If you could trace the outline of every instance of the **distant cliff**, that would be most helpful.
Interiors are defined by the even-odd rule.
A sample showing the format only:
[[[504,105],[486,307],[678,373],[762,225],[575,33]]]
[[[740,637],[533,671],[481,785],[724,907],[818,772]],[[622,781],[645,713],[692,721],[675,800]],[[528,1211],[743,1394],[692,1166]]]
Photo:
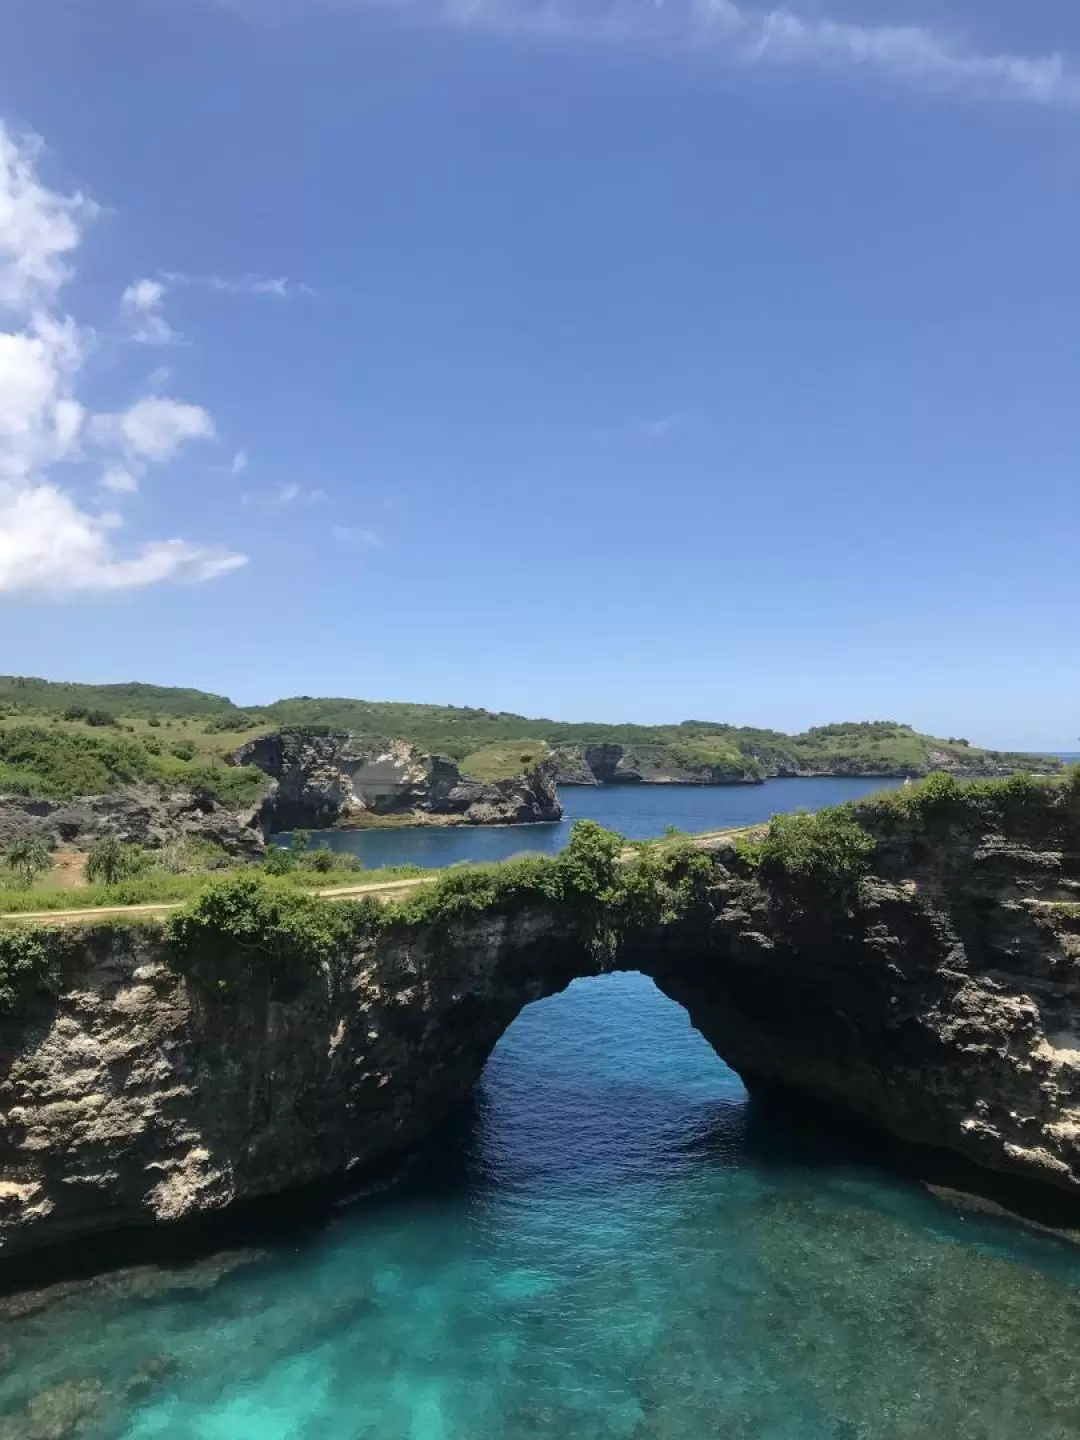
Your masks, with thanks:
[[[702,734],[664,743],[591,743],[555,744],[550,751],[559,785],[667,784],[727,785],[758,784],[771,777],[852,776],[919,778],[939,771],[961,778],[1000,778],[1031,768],[1052,773],[1061,767],[1054,759],[986,751],[959,741],[938,741],[903,727],[822,727],[821,731],[793,737],[774,736],[757,744],[741,737],[738,744]]]
[[[418,824],[517,824],[559,820],[563,812],[557,795],[554,764],[545,760],[525,774],[487,782],[463,776],[454,762],[445,757],[427,755],[404,740],[378,741],[350,734],[297,729],[283,731],[250,741],[235,753],[236,764],[262,769],[273,780],[259,811],[266,831],[360,827],[394,820]]]
[[[550,751],[558,783],[565,785],[662,784],[732,785],[762,783],[768,773],[756,759],[734,752],[711,755],[702,748],[675,745],[602,743],[591,744],[557,745]]]

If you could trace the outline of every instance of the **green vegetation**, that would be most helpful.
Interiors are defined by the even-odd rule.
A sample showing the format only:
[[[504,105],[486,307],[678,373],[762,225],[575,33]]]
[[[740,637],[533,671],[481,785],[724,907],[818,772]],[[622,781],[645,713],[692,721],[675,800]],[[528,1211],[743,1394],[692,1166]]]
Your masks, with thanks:
[[[1001,780],[960,782],[948,774],[934,774],[917,785],[879,795],[852,807],[852,812],[864,818],[883,834],[903,832],[930,842],[952,827],[965,827],[980,833],[997,830],[1006,834],[1038,834],[1045,844],[1080,845],[1080,765],[1071,767],[1058,777],[1041,777],[1021,773]]]
[[[802,899],[822,895],[847,899],[852,896],[861,877],[868,871],[876,849],[875,839],[859,822],[848,807],[837,807],[812,814],[805,812],[774,816],[761,839],[741,841],[739,848],[744,857],[756,867],[766,887],[777,894]]]
[[[465,756],[460,762],[460,769],[464,775],[487,782],[518,776],[532,770],[550,756],[550,747],[545,741],[524,739],[518,741],[491,744],[480,748]]]
[[[49,848],[43,840],[36,836],[23,836],[11,842],[5,853],[6,864],[15,876],[18,884],[28,890],[37,878],[51,870],[53,862]]]
[[[0,928],[0,1014],[14,1006],[28,991],[40,985],[47,976],[49,967],[49,937],[43,932],[24,929]]]
[[[134,871],[111,884],[103,882],[82,886],[62,886],[46,881],[27,888],[12,874],[0,873],[0,922],[5,915],[151,904],[183,903],[199,896],[218,878],[243,874],[268,874],[293,891],[375,886],[400,880],[420,878],[430,873],[413,864],[368,871],[356,857],[316,847],[281,870],[266,864],[253,866],[233,861],[216,847],[200,840],[151,852],[137,850],[133,859]]]
[[[175,716],[196,715],[203,716],[233,711],[237,708],[225,697],[185,688],[156,686],[136,683],[93,685],[48,681],[32,677],[0,676],[0,707],[18,713],[62,712],[72,706],[105,710],[129,716],[168,715]]]
[[[261,981],[274,993],[280,993],[311,970],[328,962],[349,937],[355,918],[379,907],[375,901],[365,905],[333,905],[250,871],[215,883],[166,924],[166,941],[180,971],[205,987],[226,991]]]
[[[716,780],[755,779],[775,770],[918,775],[951,763],[972,769],[1001,762],[1030,767],[1031,757],[980,750],[963,739],[938,740],[891,721],[853,722],[818,727],[791,736],[772,730],[695,720],[663,726],[561,722],[478,708],[299,697],[250,708],[238,707],[225,697],[195,690],[135,684],[88,686],[0,676],[0,792],[61,800],[144,782],[165,789],[192,788],[235,809],[254,802],[265,789],[265,777],[252,767],[232,767],[225,763],[240,742],[272,729],[350,730],[373,739],[404,738],[429,753],[449,755],[468,774],[487,782],[523,773],[557,744],[664,745],[679,764]],[[1039,768],[1061,768],[1056,760],[1044,760]]]
[[[253,767],[227,766],[197,760],[194,746],[174,747],[171,755],[157,753],[139,739],[36,725],[10,724],[0,727],[0,793],[63,801],[83,795],[105,794],[135,784],[147,784],[161,791],[187,790],[236,808],[253,803],[267,786],[267,776]]]
[[[134,878],[147,869],[152,862],[149,854],[136,845],[123,842],[114,835],[106,834],[93,841],[87,854],[85,874],[88,883],[113,887],[123,880]]]

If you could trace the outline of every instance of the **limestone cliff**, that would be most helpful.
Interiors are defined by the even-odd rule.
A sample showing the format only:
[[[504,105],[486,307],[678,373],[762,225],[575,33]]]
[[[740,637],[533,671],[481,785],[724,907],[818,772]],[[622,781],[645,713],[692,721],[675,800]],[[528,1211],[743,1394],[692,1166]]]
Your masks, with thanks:
[[[426,754],[404,740],[375,741],[352,734],[289,730],[254,739],[235,753],[235,762],[260,768],[273,779],[260,811],[265,829],[272,831],[358,826],[396,817],[416,824],[516,824],[559,820],[563,812],[556,792],[554,766],[547,760],[528,774],[488,783],[462,775],[453,760]]]
[[[560,988],[590,967],[567,917],[542,909],[485,916],[448,933],[425,930],[357,950],[340,968],[322,970],[283,999],[206,995],[184,982],[170,965],[159,931],[117,927],[69,945],[56,940],[63,974],[56,999],[40,997],[0,1023],[0,1256],[97,1230],[191,1217],[352,1169],[424,1135],[470,1091],[501,1033],[527,1002]]]
[[[940,772],[963,778],[1004,777],[1036,765],[1053,771],[1058,761],[1039,762],[1020,756],[998,756],[994,752],[927,742],[917,757],[899,758],[884,754],[844,753],[842,746],[832,755],[799,754],[798,747],[766,747],[760,756],[750,750],[710,758],[708,745],[654,743],[626,744],[607,742],[555,744],[550,751],[559,785],[676,784],[716,785],[759,784],[771,777],[856,776],[917,777]]]
[[[863,820],[875,839],[872,867],[850,893],[784,891],[731,841],[714,845],[695,893],[675,911],[632,921],[611,906],[605,946],[591,944],[580,913],[525,884],[489,906],[380,928],[337,960],[304,973],[286,993],[222,991],[182,979],[159,932],[118,927],[52,934],[53,977],[0,1014],[0,1252],[11,1253],[100,1229],[181,1218],[348,1170],[426,1134],[467,1094],[500,1034],[524,1005],[600,968],[634,967],[652,976],[750,1086],[836,1104],[905,1139],[935,1146],[1080,1204],[1080,794],[1061,786],[1011,812],[915,818],[898,808],[868,807]]]
[[[558,783],[568,785],[696,784],[703,785],[759,784],[765,779],[765,770],[752,759],[734,754],[730,758],[711,762],[681,754],[673,747],[660,744],[625,745],[612,743],[577,745],[556,745],[552,751]]]

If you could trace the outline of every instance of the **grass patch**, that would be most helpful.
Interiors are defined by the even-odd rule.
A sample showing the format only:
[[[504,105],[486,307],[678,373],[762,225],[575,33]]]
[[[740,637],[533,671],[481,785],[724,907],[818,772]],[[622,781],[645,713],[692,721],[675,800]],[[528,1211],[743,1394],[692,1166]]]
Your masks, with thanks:
[[[518,777],[532,770],[551,755],[550,746],[542,740],[523,739],[518,741],[487,745],[474,751],[463,758],[459,767],[463,775],[487,782]]]

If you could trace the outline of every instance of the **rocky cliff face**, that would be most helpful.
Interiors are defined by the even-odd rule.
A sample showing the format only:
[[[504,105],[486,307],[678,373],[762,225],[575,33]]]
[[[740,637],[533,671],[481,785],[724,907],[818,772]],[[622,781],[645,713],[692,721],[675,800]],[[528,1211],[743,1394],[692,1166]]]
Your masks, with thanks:
[[[695,784],[706,785],[762,783],[762,776],[752,762],[719,765],[689,764],[676,756],[670,747],[660,744],[625,745],[606,743],[587,745],[556,745],[552,751],[558,783],[569,785],[632,784]]]
[[[100,1229],[181,1219],[349,1170],[426,1134],[474,1085],[497,1039],[526,1003],[561,988],[591,965],[566,917],[547,907],[512,915],[491,915],[437,934],[423,930],[357,951],[340,969],[321,971],[281,1000],[200,995],[171,969],[158,932],[118,928],[68,950],[59,945],[67,973],[55,1002],[40,998],[0,1023],[0,1256]]]
[[[927,748],[925,763],[903,767],[855,756],[840,756],[822,765],[790,759],[760,763],[750,756],[718,764],[681,757],[672,746],[663,744],[603,744],[556,744],[551,750],[559,785],[638,784],[688,784],[711,785],[758,784],[771,777],[852,776],[917,776],[941,771],[962,778],[1002,777],[1017,773],[1018,757],[997,759],[987,752]]]
[[[952,832],[928,844],[925,835],[910,832],[881,838],[875,873],[863,881],[856,902],[792,905],[767,892],[729,844],[718,851],[713,915],[704,929],[683,925],[652,936],[644,957],[657,984],[686,1007],[702,1033],[751,1088],[782,1089],[835,1104],[905,1140],[943,1148],[989,1169],[1080,1195],[1080,836]]]
[[[573,915],[536,896],[437,925],[400,924],[277,999],[199,991],[179,978],[159,935],[117,927],[54,939],[58,972],[51,994],[31,996],[0,1019],[0,1252],[11,1253],[103,1228],[196,1215],[358,1166],[429,1132],[470,1090],[498,1037],[525,1004],[600,968]],[[714,847],[708,889],[675,921],[622,932],[622,947],[603,964],[641,969],[687,1009],[694,1023],[751,1088],[780,1089],[843,1107],[902,1138],[940,1147],[1032,1186],[1080,1199],[1080,819],[1076,798],[1034,823],[967,823],[935,829],[866,812],[878,838],[873,870],[847,898],[782,894],[730,842]]]
[[[185,792],[164,796],[145,786],[110,795],[84,797],[64,802],[0,796],[0,849],[21,836],[38,836],[52,847],[71,845],[84,848],[104,833],[113,834],[124,840],[153,850],[186,838],[211,841],[233,857],[254,859],[265,853],[265,845],[254,810],[235,814],[213,801]]]
[[[263,824],[269,831],[357,826],[391,816],[414,823],[509,824],[560,820],[563,812],[557,796],[554,766],[546,761],[527,775],[487,783],[462,776],[454,762],[444,757],[431,757],[404,741],[375,742],[349,733],[319,735],[309,731],[285,731],[256,739],[235,752],[236,763],[258,767],[271,776],[273,782],[261,809]]]

